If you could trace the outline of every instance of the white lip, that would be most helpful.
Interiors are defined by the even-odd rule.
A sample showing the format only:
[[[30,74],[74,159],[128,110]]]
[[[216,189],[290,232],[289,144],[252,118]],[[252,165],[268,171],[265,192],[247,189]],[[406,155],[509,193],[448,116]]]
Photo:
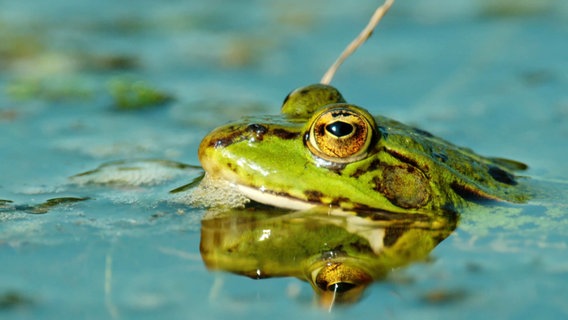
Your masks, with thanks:
[[[305,210],[313,208],[319,205],[307,202],[287,197],[274,194],[260,190],[259,189],[241,185],[237,185],[238,190],[244,195],[249,198],[257,202],[272,206],[295,210]]]

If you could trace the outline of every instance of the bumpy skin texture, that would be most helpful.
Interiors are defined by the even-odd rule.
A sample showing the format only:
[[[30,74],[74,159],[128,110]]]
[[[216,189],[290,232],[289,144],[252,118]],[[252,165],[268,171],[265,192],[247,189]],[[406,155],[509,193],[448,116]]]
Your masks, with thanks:
[[[522,202],[528,200],[528,194],[523,185],[518,183],[513,171],[525,169],[526,165],[510,160],[483,157],[466,148],[456,146],[427,132],[381,116],[372,117],[363,109],[344,103],[338,103],[344,100],[336,89],[329,86],[313,85],[293,91],[285,100],[281,115],[245,118],[240,121],[217,128],[203,139],[199,149],[199,158],[206,172],[214,178],[259,190],[264,193],[299,200],[306,203],[348,210],[377,210],[406,213],[419,213],[453,211],[470,204],[491,200]],[[371,134],[364,150],[352,159],[326,158],[314,153],[310,135],[313,135],[312,124],[320,119],[320,115],[332,108],[346,110],[369,120]],[[331,135],[331,140],[344,138]]]

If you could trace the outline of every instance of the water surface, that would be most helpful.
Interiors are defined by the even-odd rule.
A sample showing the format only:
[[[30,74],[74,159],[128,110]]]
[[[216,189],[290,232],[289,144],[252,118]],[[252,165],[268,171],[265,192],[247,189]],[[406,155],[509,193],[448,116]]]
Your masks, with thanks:
[[[318,81],[327,67],[366,22],[377,2],[368,0],[355,6],[343,1],[166,1],[1,1],[0,24],[0,197],[0,278],[0,317],[5,318],[242,318],[269,316],[276,318],[319,318],[328,313],[317,306],[311,286],[294,278],[276,278],[257,281],[226,273],[211,273],[204,267],[199,250],[202,210],[171,202],[168,191],[192,180],[199,172],[191,168],[172,167],[143,177],[130,177],[137,185],[80,184],[68,178],[116,160],[159,159],[197,165],[196,149],[201,138],[212,128],[243,115],[277,113],[284,96],[294,88]],[[437,246],[426,261],[392,271],[385,280],[372,285],[358,304],[332,310],[331,317],[446,318],[567,318],[568,249],[566,140],[568,136],[567,3],[559,0],[510,1],[458,0],[397,2],[368,43],[346,62],[333,81],[347,99],[380,114],[420,127],[483,154],[511,158],[527,163],[537,196],[518,210],[499,209],[493,212],[464,212],[454,233]],[[38,206],[50,199],[66,197],[69,201],[53,206]]]

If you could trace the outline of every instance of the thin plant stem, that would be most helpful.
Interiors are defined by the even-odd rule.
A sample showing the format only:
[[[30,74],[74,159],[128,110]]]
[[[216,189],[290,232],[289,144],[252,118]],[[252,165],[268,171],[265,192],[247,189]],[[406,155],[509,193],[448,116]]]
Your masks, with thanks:
[[[343,62],[361,46],[372,34],[374,30],[382,18],[387,12],[390,8],[394,2],[394,0],[386,0],[381,6],[376,9],[369,22],[366,26],[361,32],[344,50],[334,63],[330,67],[326,72],[319,83],[325,84],[329,84],[336,72]]]

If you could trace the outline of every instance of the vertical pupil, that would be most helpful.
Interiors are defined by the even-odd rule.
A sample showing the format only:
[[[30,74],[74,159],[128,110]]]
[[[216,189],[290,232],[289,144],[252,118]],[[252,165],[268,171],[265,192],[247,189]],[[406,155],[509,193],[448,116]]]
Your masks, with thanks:
[[[326,126],[326,131],[327,131],[334,135],[338,137],[341,137],[346,136],[352,133],[354,129],[352,125],[348,123],[340,121],[336,121]]]

